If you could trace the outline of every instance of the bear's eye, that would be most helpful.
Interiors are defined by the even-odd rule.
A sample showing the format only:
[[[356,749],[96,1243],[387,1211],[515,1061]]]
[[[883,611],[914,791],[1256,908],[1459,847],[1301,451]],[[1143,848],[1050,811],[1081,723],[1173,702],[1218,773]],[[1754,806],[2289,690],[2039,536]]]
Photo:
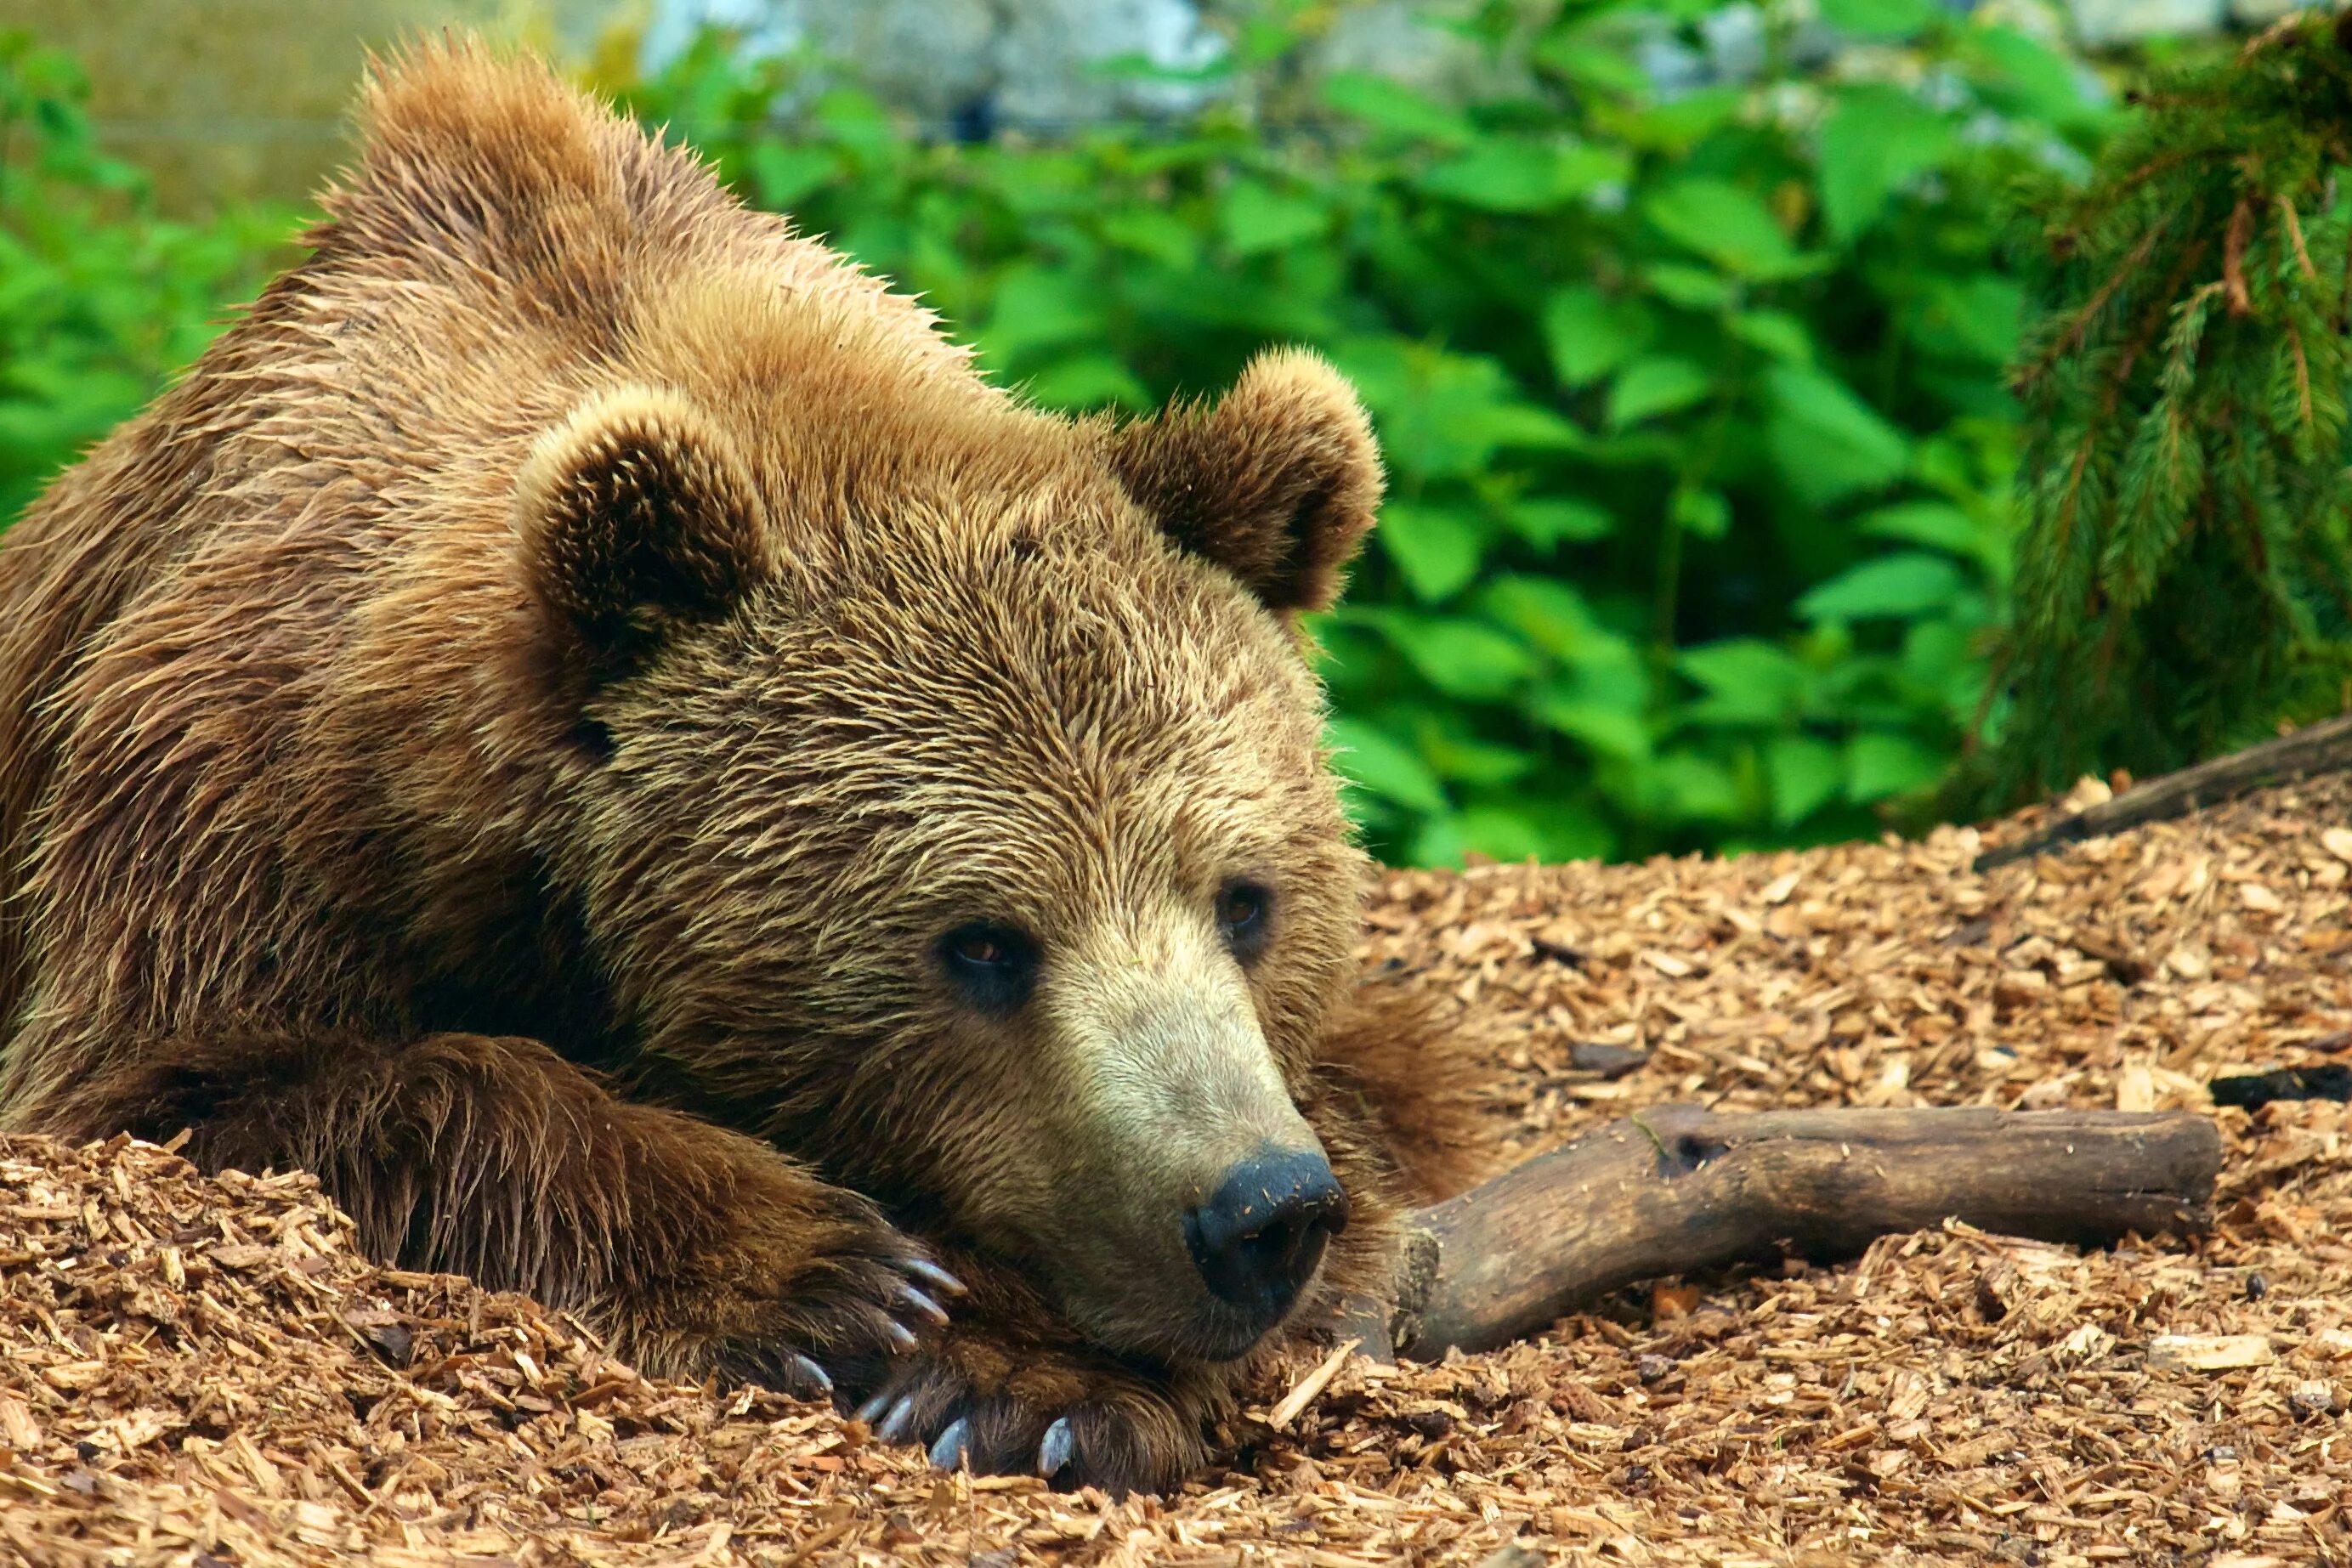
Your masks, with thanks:
[[[974,1003],[992,1010],[1008,1010],[1024,1001],[1035,974],[1037,949],[1033,940],[1021,931],[1005,925],[982,923],[956,927],[940,939],[940,953],[950,979]]]
[[[1239,882],[1228,884],[1219,894],[1216,906],[1217,920],[1226,942],[1236,956],[1246,962],[1262,953],[1269,937],[1272,894],[1266,888],[1252,883]]]

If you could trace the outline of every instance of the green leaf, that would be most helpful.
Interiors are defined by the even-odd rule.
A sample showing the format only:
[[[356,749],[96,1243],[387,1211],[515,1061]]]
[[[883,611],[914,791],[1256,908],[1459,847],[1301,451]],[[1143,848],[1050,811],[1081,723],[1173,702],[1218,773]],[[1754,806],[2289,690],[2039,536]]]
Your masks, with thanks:
[[[1819,181],[1824,223],[1832,239],[1847,243],[1875,221],[1894,193],[1909,181],[1941,163],[1956,144],[1955,129],[1946,118],[1909,92],[1881,84],[1846,89],[1822,120],[1819,130]]]
[[[1767,428],[1768,444],[1785,482],[1810,503],[1823,504],[1857,490],[1883,486],[1901,475],[1908,463],[1908,444],[1903,434],[1838,381],[1822,372],[1780,364],[1766,373],[1771,408]]]
[[[1481,597],[1481,608],[1487,617],[1509,627],[1548,653],[1575,664],[1629,663],[1637,657],[1625,641],[1600,625],[1576,588],[1556,578],[1512,574],[1492,582]]]
[[[1717,761],[1685,749],[1655,758],[1649,773],[1649,786],[1662,797],[1661,805],[1667,815],[1688,821],[1730,821],[1744,814],[1738,786],[1728,769]]]
[[[1418,599],[1433,602],[1448,598],[1473,580],[1478,568],[1483,538],[1475,515],[1464,506],[1445,506],[1401,499],[1389,501],[1382,508],[1375,536],[1381,548],[1395,563]]]
[[[1117,209],[1103,215],[1099,228],[1104,238],[1120,248],[1148,256],[1171,269],[1187,270],[1199,264],[1201,246],[1198,235],[1191,225],[1165,211],[1149,205]]]
[[[1748,99],[1748,89],[1737,84],[1697,90],[1649,105],[1639,112],[1611,117],[1617,132],[1630,144],[1677,158],[1739,116]],[[1712,0],[1705,7],[1712,10]]]
[[[1517,535],[1539,549],[1549,549],[1563,542],[1589,543],[1607,537],[1615,531],[1616,520],[1611,513],[1596,504],[1570,497],[1522,497],[1505,507],[1505,520]]]
[[[1108,353],[1084,352],[1055,361],[1034,373],[1026,382],[1029,395],[1044,406],[1083,412],[1112,404],[1140,412],[1152,406],[1152,396],[1130,369]]]
[[[1727,535],[1732,518],[1729,501],[1720,491],[1686,483],[1676,486],[1667,508],[1669,522],[1694,537],[1709,540],[1719,540]]]
[[[987,325],[981,336],[984,347],[1001,361],[1011,361],[1027,351],[1083,340],[1099,340],[1102,321],[1093,302],[1097,294],[1077,277],[1029,261],[1009,267],[998,281]]]
[[[1934,0],[1821,0],[1821,15],[1832,26],[1856,37],[1873,39],[1895,39],[1915,37],[1936,18]]]
[[[1783,736],[1768,742],[1765,753],[1765,770],[1771,797],[1773,825],[1784,831],[1794,827],[1835,796],[1849,772],[1836,747],[1806,736]]]
[[[1761,281],[1795,276],[1808,267],[1761,200],[1737,184],[1713,178],[1685,175],[1654,193],[1643,205],[1643,214],[1654,227],[1688,249],[1740,277]]]
[[[1549,727],[1580,741],[1601,756],[1635,761],[1649,756],[1650,736],[1638,715],[1603,705],[1549,696],[1538,703],[1536,716]]]
[[[1457,157],[1424,172],[1413,182],[1423,190],[1470,205],[1508,214],[1549,211],[1624,175],[1626,163],[1622,154],[1574,142],[1525,136],[1489,136],[1479,141]]]
[[[1583,434],[1555,413],[1523,401],[1507,370],[1493,358],[1452,352],[1397,338],[1369,336],[1340,340],[1329,346],[1336,363],[1355,382],[1381,430],[1385,455],[1396,474],[1422,480],[1475,477],[1486,471],[1496,451],[1506,445],[1558,450],[1574,449],[1587,441]]]
[[[1697,712],[1706,722],[1732,725],[1776,725],[1796,716],[1811,678],[1808,669],[1781,647],[1753,638],[1727,640],[1684,650],[1676,658],[1677,668],[1707,693]]]
[[[1590,445],[1588,434],[1554,410],[1529,402],[1506,402],[1494,404],[1486,418],[1487,428],[1496,446],[1504,449],[1550,451],[1578,451]]]
[[[1779,310],[1759,309],[1738,312],[1730,320],[1729,329],[1734,337],[1772,356],[1804,368],[1812,365],[1816,357],[1812,338],[1801,319]]]
[[[1685,408],[1706,396],[1712,382],[1706,369],[1692,361],[1673,357],[1656,356],[1638,360],[1624,368],[1612,382],[1608,396],[1607,419],[1612,427],[1621,429],[1654,416]]]
[[[2064,127],[2096,120],[2101,110],[2085,96],[2083,75],[2067,56],[2013,26],[1969,26],[1958,35],[1967,54],[1975,57],[1973,75],[1980,86],[2013,99],[2018,111]]]
[[[1797,600],[1797,614],[1811,621],[1912,616],[1948,607],[1968,590],[1964,578],[1949,559],[1911,550],[1865,561],[1814,587]]]
[[[1624,47],[1591,38],[1584,31],[1564,34],[1556,33],[1538,41],[1532,52],[1533,60],[1570,81],[1630,97],[1643,97],[1653,91],[1653,80]]]
[[[1455,820],[1455,829],[1465,850],[1480,853],[1507,864],[1544,859],[1549,846],[1547,834],[1525,810],[1494,805],[1475,805],[1461,811]]]
[[[1990,366],[2005,366],[2017,353],[2025,306],[2024,287],[2018,280],[1990,273],[1978,273],[1964,280],[1940,282],[1930,291],[1931,308],[1925,327],[1940,331],[1949,347]]]
[[[1423,737],[1423,749],[1436,771],[1447,780],[1480,787],[1493,787],[1514,783],[1527,777],[1537,766],[1537,758],[1525,749],[1475,740],[1429,735]]]
[[[1985,545],[1985,530],[1965,512],[1948,502],[1920,500],[1899,503],[1866,513],[1858,522],[1858,531],[1866,536],[1901,540],[1970,558],[1979,557]]]
[[[823,93],[811,107],[811,118],[830,139],[848,149],[867,164],[885,162],[897,152],[902,142],[888,110],[873,95],[855,88],[842,87]]]
[[[1582,800],[1571,799],[1549,800],[1543,808],[1541,822],[1548,846],[1541,858],[1549,864],[1605,859],[1616,853],[1619,837],[1601,813]]]
[[[790,212],[806,197],[838,178],[840,171],[835,155],[828,149],[772,139],[756,142],[746,155],[758,204],[772,211]]]
[[[1645,267],[1641,275],[1648,287],[1664,299],[1687,309],[1707,311],[1719,309],[1730,303],[1734,296],[1733,285],[1717,272],[1683,264],[1660,262]]]
[[[1450,147],[1467,145],[1477,138],[1476,129],[1466,117],[1416,91],[1390,76],[1342,70],[1325,78],[1320,89],[1325,103],[1340,114],[1370,127],[1400,137]]]
[[[1524,646],[1486,625],[1472,620],[1391,612],[1381,616],[1380,623],[1392,643],[1426,682],[1449,696],[1489,700],[1505,696],[1532,671],[1533,662]]]
[[[1301,195],[1279,191],[1262,181],[1246,177],[1235,179],[1224,193],[1221,211],[1222,226],[1231,253],[1240,257],[1285,249],[1318,237],[1328,228],[1329,215],[1323,204]]]
[[[1541,322],[1555,370],[1563,384],[1577,388],[1598,380],[1648,345],[1654,333],[1655,320],[1638,299],[1607,294],[1588,284],[1556,289],[1546,301]]]
[[[1915,622],[1906,631],[1899,661],[1904,677],[1918,688],[1945,699],[1954,718],[1965,721],[1971,714],[1984,684],[1985,667],[1969,627],[1954,620],[1938,618]]]
[[[1444,790],[1436,775],[1419,756],[1387,734],[1367,723],[1343,716],[1332,718],[1328,727],[1329,742],[1338,749],[1332,763],[1340,775],[1368,791],[1419,812],[1444,811],[1447,805]]]
[[[1853,737],[1846,747],[1846,798],[1860,805],[1923,789],[1938,781],[1944,770],[1946,759],[1906,736],[1878,732],[1867,732]]]

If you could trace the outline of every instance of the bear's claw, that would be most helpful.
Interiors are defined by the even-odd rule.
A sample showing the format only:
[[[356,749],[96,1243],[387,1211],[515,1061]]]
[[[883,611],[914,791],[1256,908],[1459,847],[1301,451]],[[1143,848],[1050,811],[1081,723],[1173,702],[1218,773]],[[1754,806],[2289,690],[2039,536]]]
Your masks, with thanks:
[[[902,1266],[904,1271],[940,1291],[952,1296],[966,1294],[967,1287],[958,1278],[943,1268],[926,1260],[917,1258],[907,1260]]]
[[[785,1393],[798,1398],[810,1399],[824,1398],[833,1394],[833,1379],[819,1364],[808,1356],[796,1353],[786,1353],[779,1359],[778,1380]]]
[[[1036,1469],[1039,1475],[1050,1480],[1070,1465],[1075,1454],[1075,1444],[1068,1417],[1058,1417],[1048,1427],[1039,1445]]]
[[[936,1469],[951,1472],[961,1468],[968,1453],[970,1435],[970,1425],[968,1417],[959,1417],[947,1427],[933,1443],[929,1451],[929,1461]]]
[[[910,1284],[902,1284],[898,1293],[900,1301],[910,1306],[936,1325],[945,1325],[950,1321],[948,1312],[929,1294]]]
[[[887,1442],[901,1442],[912,1437],[915,1430],[913,1396],[900,1396],[888,1408],[874,1429],[877,1438]]]

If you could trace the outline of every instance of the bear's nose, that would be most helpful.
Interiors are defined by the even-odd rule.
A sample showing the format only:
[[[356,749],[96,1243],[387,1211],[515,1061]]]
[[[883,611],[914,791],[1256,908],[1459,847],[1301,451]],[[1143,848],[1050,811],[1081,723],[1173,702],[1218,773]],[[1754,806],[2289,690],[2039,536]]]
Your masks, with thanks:
[[[1230,1170],[1211,1199],[1187,1212],[1182,1224],[1190,1253],[1213,1295],[1246,1314],[1259,1333],[1277,1323],[1320,1262],[1328,1238],[1345,1228],[1349,1200],[1321,1152],[1266,1150]]]

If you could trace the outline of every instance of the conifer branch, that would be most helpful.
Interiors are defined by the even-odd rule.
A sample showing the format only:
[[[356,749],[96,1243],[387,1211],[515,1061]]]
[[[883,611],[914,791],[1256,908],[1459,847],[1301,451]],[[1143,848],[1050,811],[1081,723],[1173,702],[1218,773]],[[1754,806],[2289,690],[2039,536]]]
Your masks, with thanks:
[[[2029,414],[2020,479],[2022,514],[2013,625],[1996,653],[1977,756],[2001,802],[2117,765],[2154,775],[2257,737],[2279,719],[2331,712],[2351,671],[2352,437],[2352,235],[2336,193],[2352,144],[2352,23],[2307,13],[2269,30],[2233,58],[2172,68],[2148,93],[2085,184],[2048,177],[2029,201],[2036,220],[2025,264],[2035,312],[2011,383]]]

